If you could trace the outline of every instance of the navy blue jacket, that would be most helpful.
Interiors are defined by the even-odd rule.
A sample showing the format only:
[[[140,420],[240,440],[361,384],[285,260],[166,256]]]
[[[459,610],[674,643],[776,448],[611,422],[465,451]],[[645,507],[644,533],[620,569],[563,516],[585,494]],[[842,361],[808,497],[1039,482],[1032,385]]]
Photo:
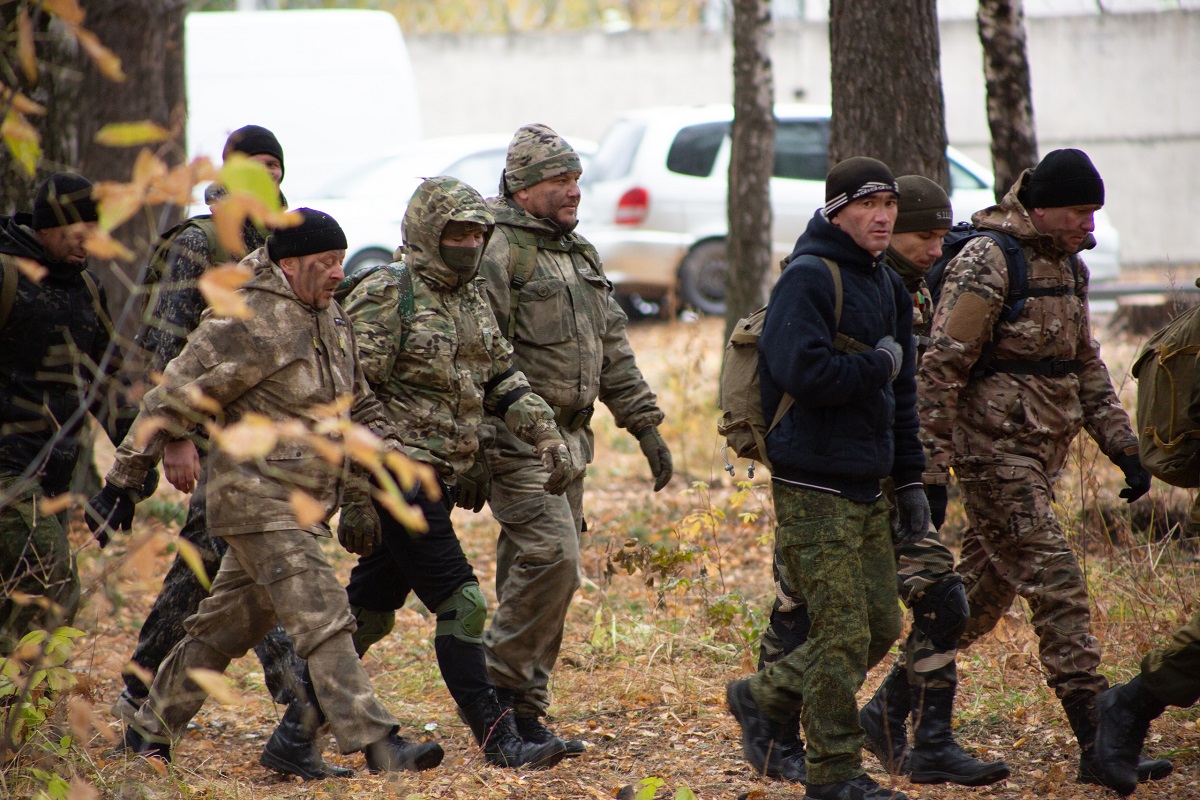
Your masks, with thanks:
[[[793,395],[795,403],[767,439],[767,453],[776,480],[838,494],[858,502],[871,502],[880,496],[880,479],[892,475],[898,488],[920,483],[925,461],[918,434],[911,298],[898,275],[833,224],[818,210],[797,243],[784,272],[772,292],[758,351],[764,418],[772,421],[784,392]],[[873,346],[886,335],[892,335],[905,351],[903,364],[896,380],[890,383],[891,358]],[[835,294],[832,276],[821,258],[828,258],[840,265],[843,290],[841,326],[835,330]],[[839,331],[872,348],[850,356],[834,349],[833,338]]]

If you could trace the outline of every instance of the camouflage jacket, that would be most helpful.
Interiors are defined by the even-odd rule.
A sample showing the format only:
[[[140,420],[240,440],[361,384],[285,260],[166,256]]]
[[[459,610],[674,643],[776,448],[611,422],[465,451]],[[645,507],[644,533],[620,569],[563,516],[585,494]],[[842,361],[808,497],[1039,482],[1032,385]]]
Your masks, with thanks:
[[[398,281],[390,271],[382,268],[362,281],[345,300],[345,309],[353,325],[363,371],[404,441],[410,455],[433,466],[449,486],[474,462],[484,410],[499,416],[518,437],[531,445],[556,428],[551,411],[538,395],[531,393],[525,375],[512,366],[512,349],[502,336],[479,282],[457,274],[443,262],[438,250],[441,232],[449,219],[490,223],[491,218],[475,192],[465,198],[445,189],[453,178],[427,182],[430,192],[417,191],[405,216],[405,261],[411,273],[415,315],[405,332]]]
[[[929,335],[932,323],[933,305],[932,297],[925,278],[926,271],[890,248],[885,254],[884,260],[901,278],[913,301],[913,332],[919,358],[929,343]]]
[[[945,483],[951,465],[1020,463],[1020,459],[1033,459],[1052,477],[1063,467],[1073,439],[1084,426],[1110,458],[1137,444],[1127,416],[1116,396],[1092,333],[1086,295],[1088,272],[1081,259],[1076,274],[1070,257],[1037,231],[1018,198],[1018,189],[1028,177],[1028,169],[999,205],[979,211],[971,218],[977,227],[1005,231],[1019,240],[1027,260],[1030,287],[1075,286],[1076,292],[1028,298],[1018,319],[1000,325],[994,359],[1029,361],[1053,360],[1078,361],[1078,370],[1061,377],[1000,372],[977,378],[970,373],[992,336],[1008,287],[1007,263],[1001,249],[985,236],[972,240],[947,268],[941,298],[934,317],[929,348],[923,357],[918,374],[919,408],[923,441],[929,456],[926,483]]]
[[[307,426],[319,419],[313,408],[347,396],[353,398],[349,417],[401,448],[399,440],[364,377],[356,353],[353,332],[336,303],[320,311],[298,300],[282,273],[261,247],[242,260],[255,274],[242,290],[252,316],[248,319],[222,318],[206,314],[178,357],[167,364],[162,383],[144,396],[138,420],[161,416],[174,424],[139,442],[137,427],[122,443],[107,479],[124,488],[141,487],[146,471],[160,458],[164,444],[203,422],[206,412],[196,409],[195,399],[199,392],[222,407],[218,421],[227,426],[255,413],[278,423],[298,419]],[[307,441],[281,437],[266,456],[240,461],[215,444],[209,454],[207,492],[209,531],[218,536],[299,528],[289,497],[297,488],[314,498],[324,509],[324,521],[308,529],[317,534],[330,535],[325,523],[339,506],[347,467],[344,463],[331,464]]]
[[[85,277],[86,265],[51,262],[30,227],[33,218],[21,213],[14,217],[0,217],[0,263],[15,265],[15,257],[36,261],[48,270],[46,276],[36,284],[16,269],[9,272],[18,276],[15,300],[0,334],[0,476],[38,476],[47,494],[65,492],[82,448],[79,437],[87,410],[97,417],[116,442],[127,429],[135,409],[125,403],[123,388],[113,377],[120,366],[119,353],[111,347],[105,291],[93,274],[87,273],[97,291],[94,297]]]
[[[501,331],[509,330],[511,307],[510,287],[513,253],[505,228],[522,229],[546,239],[585,246],[571,251],[538,249],[534,274],[520,289],[511,342],[516,366],[524,372],[533,388],[559,415],[590,408],[598,398],[611,410],[618,425],[635,433],[664,419],[654,395],[640,372],[626,335],[627,318],[618,305],[593,248],[579,234],[561,234],[550,221],[529,216],[512,199],[490,198],[487,204],[498,226],[487,246],[480,272]]]

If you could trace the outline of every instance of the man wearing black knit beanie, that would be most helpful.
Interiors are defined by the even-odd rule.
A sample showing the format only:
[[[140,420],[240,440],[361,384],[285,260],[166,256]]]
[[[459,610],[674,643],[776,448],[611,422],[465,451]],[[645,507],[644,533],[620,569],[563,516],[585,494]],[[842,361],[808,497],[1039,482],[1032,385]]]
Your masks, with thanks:
[[[965,648],[992,630],[1018,595],[1028,602],[1048,685],[1057,692],[1080,749],[1078,781],[1096,784],[1104,778],[1096,750],[1096,698],[1109,684],[1099,671],[1100,645],[1091,632],[1087,580],[1057,519],[1053,483],[1064,467],[1073,441],[1084,427],[1107,457],[1123,471],[1127,485],[1120,497],[1131,503],[1150,491],[1151,477],[1140,463],[1138,442],[1113,387],[1092,332],[1087,299],[1088,269],[1079,255],[1094,228],[1094,216],[1106,200],[1103,180],[1087,154],[1074,148],[1050,151],[1035,168],[1025,170],[1000,203],[972,216],[976,228],[1003,232],[1017,244],[1024,260],[1027,281],[1015,280],[1003,246],[986,235],[972,239],[946,267],[942,292],[918,378],[921,432],[930,463],[924,476],[935,518],[943,517],[952,467],[970,526],[964,536],[958,567],[970,604],[970,617],[958,646]],[[1159,778],[1172,771],[1170,761],[1142,761],[1137,768],[1141,780]],[[977,361],[987,352],[987,369],[977,369]]]

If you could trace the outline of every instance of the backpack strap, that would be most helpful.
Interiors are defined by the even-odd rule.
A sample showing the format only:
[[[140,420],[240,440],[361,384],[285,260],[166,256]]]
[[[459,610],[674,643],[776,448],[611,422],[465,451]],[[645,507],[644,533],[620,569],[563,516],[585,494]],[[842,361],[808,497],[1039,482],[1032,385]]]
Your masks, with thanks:
[[[523,228],[508,226],[498,226],[503,232],[509,244],[509,254],[508,269],[510,289],[510,298],[506,331],[506,338],[511,342],[515,336],[521,288],[527,283],[534,273],[538,249],[544,245],[546,249],[554,249],[564,252],[569,252],[571,248],[561,246],[561,243],[537,235]]]
[[[85,269],[80,274],[90,294],[95,312],[109,335],[110,339],[115,336],[115,330],[111,320],[105,310],[100,297],[98,285],[90,272]]]
[[[2,262],[2,273],[0,273],[0,328],[4,327],[8,320],[15,302],[19,280],[19,274],[14,261],[8,257],[3,257]]]
[[[869,351],[871,347],[839,331],[842,314],[844,295],[840,265],[831,259],[822,257],[821,260],[829,271],[833,282],[834,289],[835,333],[833,344],[835,350],[844,354],[854,354]]]

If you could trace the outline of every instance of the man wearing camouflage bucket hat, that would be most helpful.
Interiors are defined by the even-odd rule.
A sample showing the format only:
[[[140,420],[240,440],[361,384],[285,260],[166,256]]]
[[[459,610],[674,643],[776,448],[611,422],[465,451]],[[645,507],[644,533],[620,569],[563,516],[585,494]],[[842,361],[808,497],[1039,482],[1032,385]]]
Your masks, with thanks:
[[[513,366],[512,349],[500,334],[490,306],[474,278],[494,221],[477,191],[453,177],[423,180],[410,201],[403,222],[404,245],[400,261],[368,270],[350,290],[344,304],[354,330],[363,371],[413,458],[433,466],[443,486],[441,499],[420,492],[412,501],[421,508],[429,530],[419,535],[402,525],[364,491],[347,493],[337,534],[349,551],[361,554],[346,590],[358,625],[353,640],[360,657],[393,629],[396,612],[413,592],[438,619],[433,645],[444,681],[490,764],[503,767],[547,768],[564,758],[565,744],[558,738],[532,744],[518,737],[512,714],[501,706],[487,672],[482,640],[487,607],[476,576],[457,539],[450,516],[459,476],[474,463],[484,412],[495,415],[527,449],[536,449],[549,475],[543,491],[562,493],[574,474],[567,448],[547,404],[531,391],[525,376]]]
[[[550,704],[548,681],[560,651],[566,612],[579,583],[580,534],[585,528],[582,506],[585,468],[593,455],[593,439],[589,424],[597,399],[603,400],[619,425],[635,435],[649,463],[656,492],[666,486],[672,475],[671,453],[657,428],[664,417],[636,363],[625,333],[627,319],[617,304],[595,248],[575,232],[581,165],[577,153],[548,126],[533,123],[519,128],[510,144],[498,196],[487,201],[498,232],[488,244],[480,269],[501,333],[514,348],[514,364],[525,373],[534,391],[547,400],[569,447],[575,471],[564,495],[548,495],[542,488],[546,474],[539,460],[494,417],[495,437],[465,479],[458,503],[478,510],[487,499],[501,528],[497,549],[497,609],[484,637],[489,672],[502,697],[514,707],[518,731],[529,741],[550,741],[554,736],[540,720]],[[583,742],[567,741],[569,757],[584,751]]]

